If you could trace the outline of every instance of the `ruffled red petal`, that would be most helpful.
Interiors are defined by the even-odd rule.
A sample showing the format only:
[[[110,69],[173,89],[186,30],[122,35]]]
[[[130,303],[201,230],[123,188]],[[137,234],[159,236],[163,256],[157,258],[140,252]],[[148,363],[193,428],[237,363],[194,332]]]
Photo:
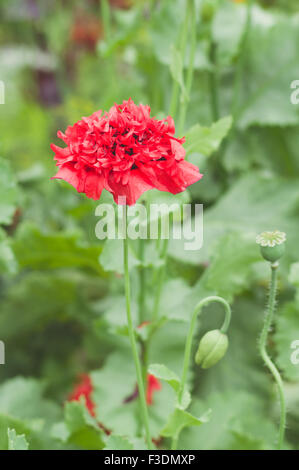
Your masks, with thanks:
[[[165,191],[174,194],[184,191],[187,187],[201,179],[203,175],[199,171],[197,167],[191,163],[186,161],[178,162],[175,168],[175,172],[172,176],[170,172],[162,170],[158,168],[150,167],[142,167],[142,171],[152,183],[155,188],[161,191]]]
[[[139,170],[132,170],[130,173],[128,183],[124,185],[120,182],[115,182],[113,175],[109,178],[108,184],[104,187],[111,191],[113,195],[114,200],[117,204],[124,205],[122,204],[131,205],[135,204],[139,197],[146,191],[155,187],[147,181]]]
[[[77,191],[81,193],[85,193],[88,197],[98,201],[104,188],[104,179],[103,175],[98,175],[94,170],[87,171],[83,169],[79,172],[70,164],[66,164],[61,167],[57,173],[52,179],[61,179],[67,182],[73,186]]]
[[[96,200],[100,199],[101,194],[103,189],[104,189],[104,176],[98,174],[94,171],[88,171],[86,177],[85,182],[85,186],[83,191],[87,196],[88,197],[93,199]]]
[[[73,186],[77,191],[80,183],[79,174],[76,169],[75,169],[73,164],[67,164],[60,167],[56,175],[51,178],[52,179],[61,179],[67,182]]]
[[[203,176],[199,171],[198,167],[197,167],[193,164],[185,160],[178,163],[177,168],[180,175],[180,177],[183,181],[184,189],[185,189],[189,186],[200,180]]]

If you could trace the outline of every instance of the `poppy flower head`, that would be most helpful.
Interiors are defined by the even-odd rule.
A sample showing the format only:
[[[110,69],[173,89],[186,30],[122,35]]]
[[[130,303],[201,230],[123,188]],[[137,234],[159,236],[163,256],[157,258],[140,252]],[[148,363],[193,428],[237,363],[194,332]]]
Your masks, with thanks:
[[[82,374],[81,376],[81,380],[74,388],[68,399],[68,401],[80,401],[82,396],[83,397],[84,397],[87,410],[89,411],[90,415],[94,417],[95,415],[95,405],[91,398],[91,395],[93,391],[93,384],[92,386],[91,378],[86,374]]]
[[[98,111],[67,128],[65,133],[58,131],[57,136],[64,141],[67,147],[61,148],[54,144],[50,145],[55,154],[54,158],[59,169],[54,178],[62,179],[74,186],[78,192],[83,192],[90,198],[99,199],[104,188],[112,193],[116,203],[132,205],[146,191],[154,188],[174,194],[183,191],[202,177],[197,167],[185,160],[184,138],[174,138],[175,128],[173,120],[170,116],[166,119],[158,120],[150,116],[150,107],[143,105],[136,106],[131,98],[121,104],[116,104],[107,112]]]

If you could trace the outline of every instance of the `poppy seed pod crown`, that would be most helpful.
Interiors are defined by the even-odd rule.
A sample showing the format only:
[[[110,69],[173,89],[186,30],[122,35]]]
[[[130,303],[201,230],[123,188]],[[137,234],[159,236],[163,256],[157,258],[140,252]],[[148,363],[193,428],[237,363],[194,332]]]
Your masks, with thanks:
[[[272,263],[276,262],[284,255],[285,249],[286,233],[276,230],[272,232],[263,232],[256,237],[256,241],[260,246],[261,253],[264,259]]]

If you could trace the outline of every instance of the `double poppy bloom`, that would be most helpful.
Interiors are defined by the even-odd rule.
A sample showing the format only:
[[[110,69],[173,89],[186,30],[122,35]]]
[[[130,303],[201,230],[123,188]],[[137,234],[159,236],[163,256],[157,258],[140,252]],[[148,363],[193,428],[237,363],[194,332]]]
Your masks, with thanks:
[[[130,99],[120,104],[116,104],[107,112],[98,111],[67,128],[65,133],[58,131],[57,135],[64,141],[67,147],[61,148],[51,143],[59,169],[54,178],[62,179],[75,187],[78,192],[83,193],[90,198],[98,200],[104,188],[113,194],[115,202],[130,205],[135,204],[138,198],[146,191],[154,188],[174,194],[184,191],[188,186],[199,180],[202,176],[196,166],[185,160],[184,138],[175,138],[175,128],[173,120],[170,116],[163,120],[158,120],[150,116],[150,106],[137,105]]]

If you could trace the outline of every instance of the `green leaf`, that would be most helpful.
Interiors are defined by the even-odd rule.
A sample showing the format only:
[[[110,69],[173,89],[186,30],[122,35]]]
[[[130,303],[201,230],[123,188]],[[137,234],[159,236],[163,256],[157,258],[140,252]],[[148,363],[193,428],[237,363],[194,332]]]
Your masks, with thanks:
[[[105,271],[110,272],[116,272],[120,274],[124,274],[123,257],[123,240],[117,239],[106,239],[103,250],[101,254],[100,259],[101,265]],[[135,255],[129,243],[129,269],[132,269],[140,264],[140,262]]]
[[[265,447],[265,444],[264,439],[260,439],[256,437],[245,431],[241,431],[232,429],[234,430],[229,430],[233,437],[231,447],[230,445],[230,450],[269,450],[269,447]]]
[[[210,264],[199,284],[200,288],[214,293],[225,298],[230,301],[238,294],[248,286],[248,282],[252,269],[252,264],[260,260],[260,255],[254,237],[245,235],[240,232],[231,232],[220,238],[214,250],[213,256]]]
[[[177,395],[178,395],[181,386],[181,382],[177,375],[163,364],[153,364],[149,366],[149,373],[154,375],[157,378],[165,381],[173,388]],[[189,405],[191,401],[191,396],[186,386],[180,403],[177,403],[177,407],[182,409],[186,409]]]
[[[192,311],[192,303],[190,306],[189,297],[192,293],[192,289],[186,282],[179,278],[174,278],[176,279],[171,279],[165,283],[163,289],[161,297],[160,308],[160,315],[169,319],[181,321],[189,322]]]
[[[136,394],[136,374],[132,354],[127,339],[118,343],[118,350],[109,356],[104,366],[91,374],[94,387],[93,400],[98,406],[96,410],[98,420],[107,428],[116,434],[128,436],[131,442],[138,433],[140,422],[139,404]],[[156,392],[153,397],[153,404],[149,406],[149,417],[152,436],[157,438],[161,428],[165,422],[174,405],[174,399],[169,388],[162,386],[162,389]],[[142,448],[139,443],[137,448]]]
[[[208,259],[207,250],[211,253],[214,252],[215,242],[224,233],[236,230],[244,233],[246,237],[251,237],[253,245],[257,234],[265,230],[273,230],[278,229],[287,233],[288,241],[288,255],[297,261],[298,249],[297,237],[295,235],[299,227],[298,218],[293,214],[297,214],[298,206],[298,181],[276,177],[270,175],[257,172],[250,172],[252,173],[242,177],[234,184],[229,189],[213,207],[205,212],[205,220],[204,224],[205,232],[205,240],[209,240],[208,244],[204,244],[200,254],[202,259]],[[284,201],[288,201],[287,209]]]
[[[1,229],[0,234],[0,273],[7,274],[16,274],[18,266],[14,253],[11,246],[11,242],[9,238],[5,235],[5,234]]]
[[[116,435],[110,435],[107,440],[106,443],[105,450],[110,450],[108,451],[115,450],[134,450],[134,445],[127,437],[114,434]]]
[[[41,232],[35,225],[26,224],[21,227],[13,244],[13,249],[20,266],[24,268],[38,269],[77,268],[81,268],[86,269],[98,275],[103,275],[103,270],[99,263],[99,256],[102,250],[101,245],[87,245],[81,238],[79,234],[61,233],[46,234]]]
[[[103,58],[109,58],[112,54],[116,52],[119,47],[123,47],[131,43],[132,38],[140,26],[140,9],[131,9],[126,11],[119,10],[115,10],[113,16],[117,24],[113,36],[110,38],[108,43],[102,39],[98,44],[98,50]]]
[[[219,7],[213,21],[212,28],[212,36],[217,45],[217,62],[223,65],[230,65],[232,61],[237,55],[239,51],[246,21],[246,9],[245,5],[237,5],[232,2],[221,2],[220,9]]]
[[[184,262],[197,265],[209,262],[219,238],[226,233],[236,231],[244,233],[246,238],[251,238],[255,245],[255,236],[266,229],[274,230],[278,228],[288,234],[288,253],[295,257],[297,253],[297,243],[294,235],[299,226],[298,219],[293,215],[297,212],[298,186],[298,181],[276,177],[260,172],[252,172],[240,178],[230,186],[227,192],[209,209],[204,211],[204,236],[203,245],[200,251],[184,251],[184,244],[187,240],[171,240],[171,255]],[[284,200],[288,200],[288,208],[285,207]]]
[[[40,441],[35,433],[34,428],[31,424],[25,421],[11,416],[6,413],[0,412],[0,450],[8,450],[9,442],[8,429],[14,429],[18,435],[25,435],[26,440],[30,441],[30,447],[33,449],[38,449],[43,448]]]
[[[231,116],[227,116],[214,123],[213,123],[211,127],[204,127],[199,124],[197,124],[190,129],[186,134],[186,141],[185,145],[186,153],[189,154],[194,152],[198,152],[206,156],[209,156],[218,149],[222,141],[228,133],[230,129],[232,124],[232,120]]]
[[[16,209],[18,194],[17,186],[10,166],[8,161],[4,159],[0,158],[0,224],[4,224],[8,225],[12,222],[13,216]]]
[[[104,318],[107,323],[108,327],[114,334],[118,333],[123,335],[128,336],[128,332],[126,312],[126,302],[124,296],[117,296],[103,300],[104,305],[101,309],[101,301],[99,305],[101,310],[104,309],[103,318],[101,316],[99,320],[99,328],[103,327],[102,326],[102,320]],[[131,306],[132,316],[134,323],[137,319],[137,307],[136,302],[132,301]]]
[[[297,288],[299,288],[299,262],[296,262],[291,265],[288,281],[292,284]]]
[[[160,63],[166,65],[170,65],[173,59],[172,54],[172,48],[174,44],[177,44],[178,36],[178,32],[182,23],[185,9],[185,4],[180,0],[166,0],[157,4],[154,9],[151,16],[150,32],[150,36],[152,40],[151,45],[151,50]],[[208,55],[208,47],[205,48],[206,44],[203,40],[196,49],[194,61],[194,68],[204,70],[209,69],[210,65]],[[184,58],[184,67],[187,68],[190,60],[190,46],[187,44],[186,52]]]
[[[245,66],[248,71],[246,75],[246,80],[251,86],[244,91],[243,102],[239,109],[237,125],[244,129],[254,125],[265,126],[297,126],[299,122],[299,114],[298,107],[291,103],[291,90],[290,85],[299,75],[299,67],[298,63],[299,55],[296,45],[299,39],[297,23],[292,17],[272,17],[270,25],[264,26],[258,24],[252,26],[246,53],[246,61]],[[280,73],[273,73],[273,63],[275,68]]]
[[[8,437],[8,450],[28,450],[29,446],[29,445],[24,434],[20,434],[18,435],[15,430],[16,429],[9,429],[9,427],[7,431]]]
[[[257,415],[253,413],[244,416],[240,420],[238,416],[231,421],[229,432],[233,435],[229,446],[231,450],[235,450],[239,449],[246,450],[273,450],[276,448],[277,432],[277,428],[274,422],[272,422],[265,416],[258,424]]]
[[[163,64],[168,65],[171,63],[171,46],[176,43],[177,37],[177,31],[178,31],[181,19],[179,6],[177,2],[171,4],[168,2],[163,2],[155,12],[153,18],[151,29],[151,34],[153,49],[156,56]]]
[[[16,377],[6,381],[0,387],[0,412],[3,412],[15,417],[26,420],[39,419],[42,417],[42,422],[46,419],[54,420],[59,414],[59,407],[54,404],[49,400],[43,398],[44,386],[35,379]]]
[[[96,410],[97,418],[105,427],[118,434],[132,436],[136,434],[137,428],[136,414],[138,403],[135,401],[124,404],[125,400],[133,394],[136,388],[136,375],[131,351],[127,339],[125,339],[125,347],[120,340],[118,350],[109,356],[106,362],[102,368],[93,372],[91,376],[94,389],[93,395],[94,401],[99,406]]]
[[[299,341],[299,305],[298,300],[295,302],[289,302],[281,309],[276,317],[276,328],[274,338],[278,355],[277,358],[277,364],[283,372],[285,377],[289,380],[295,381],[299,381],[299,364],[291,362],[292,354],[299,350],[299,342],[295,348],[291,348],[294,341]]]
[[[227,140],[227,144],[224,152],[222,156],[224,165],[229,173],[237,172],[244,174],[251,169],[252,166],[260,165],[262,161],[263,165],[267,164],[267,160],[265,160],[265,146],[261,144],[261,136],[257,134],[255,129],[243,131],[234,134],[234,138]],[[271,144],[275,145],[272,135],[268,137]],[[266,139],[263,139],[263,144],[266,144]],[[271,155],[271,162],[272,164],[273,155]],[[273,131],[277,136],[277,133],[274,129]]]
[[[187,427],[197,426],[201,426],[203,423],[207,423],[209,420],[209,416],[212,410],[208,410],[205,414],[198,418],[187,412],[179,408],[176,408],[169,418],[167,423],[161,432],[161,435],[165,437],[172,437],[177,438],[183,429]]]
[[[284,383],[284,390],[286,398],[286,401],[288,409],[288,420],[289,426],[290,426],[295,429],[297,425],[299,417],[299,381],[295,382],[289,383],[291,382]]]
[[[145,440],[141,438],[128,438],[128,437],[116,434],[111,434],[106,440],[106,445],[104,450],[146,450],[147,448],[145,442]]]
[[[30,444],[30,448],[34,450],[37,449],[51,448],[53,444],[49,434],[50,427],[60,416],[60,407],[52,402],[43,397],[44,389],[43,385],[34,379],[20,377],[16,377],[3,383],[0,387],[0,449],[8,448],[8,439],[7,428],[14,429],[17,434],[25,434],[26,439]]]
[[[96,420],[93,418],[91,416],[87,410],[85,404],[84,399],[83,398],[81,402],[74,401],[65,403],[65,419],[66,425],[70,433],[76,432],[81,429],[87,425],[93,427],[97,430],[98,426]]]
[[[58,429],[59,433],[55,436],[65,439],[66,435],[69,443],[72,443],[83,449],[90,450],[99,450],[103,448],[105,444],[104,441],[104,431],[99,427],[98,423],[89,413],[84,402],[67,402],[65,405],[65,423],[68,434],[63,432],[62,428],[54,428],[54,431]]]
[[[162,364],[154,364],[150,365],[148,370],[150,374],[153,374],[156,378],[161,379],[165,381],[174,389],[176,393],[179,391],[180,385],[180,380],[176,374],[164,365]]]
[[[189,323],[180,321],[169,321],[160,327],[152,337],[149,362],[153,364],[158,363],[163,363],[171,370],[175,372],[179,377],[182,371],[184,352],[186,338],[188,331]]]
[[[19,338],[24,338],[33,334],[35,338],[41,340],[43,332],[47,325],[58,321],[63,323],[67,320],[74,319],[85,322],[91,311],[87,303],[88,299],[87,295],[85,291],[84,282],[91,288],[93,280],[89,278],[86,280],[52,272],[48,273],[32,272],[21,278],[17,283],[13,284],[7,289],[1,306],[0,325],[1,334],[4,341],[19,341]],[[25,362],[30,361],[26,355]]]
[[[66,443],[68,441],[70,434],[70,433],[65,422],[58,422],[53,425],[51,431],[51,436],[54,440],[55,439],[62,441],[64,443]]]
[[[191,198],[190,193],[188,189],[180,193],[176,194],[172,194],[168,192],[161,191],[153,189],[146,192],[141,196],[141,200],[147,201],[148,205],[153,204],[158,204],[160,211],[157,215],[150,211],[150,221],[156,220],[157,216],[160,217],[166,215],[167,217],[169,213],[175,213],[180,210],[183,205],[191,202]]]
[[[239,449],[243,450],[250,449],[269,449],[275,442],[277,434],[277,428],[276,423],[270,421],[265,413],[263,407],[264,401],[259,399],[245,391],[230,388],[230,389],[219,393],[211,392],[205,401],[194,401],[192,405],[192,413],[199,414],[208,407],[212,408],[210,419],[203,427],[198,427],[194,429],[187,429],[181,436],[179,444],[179,448],[204,450]]]

